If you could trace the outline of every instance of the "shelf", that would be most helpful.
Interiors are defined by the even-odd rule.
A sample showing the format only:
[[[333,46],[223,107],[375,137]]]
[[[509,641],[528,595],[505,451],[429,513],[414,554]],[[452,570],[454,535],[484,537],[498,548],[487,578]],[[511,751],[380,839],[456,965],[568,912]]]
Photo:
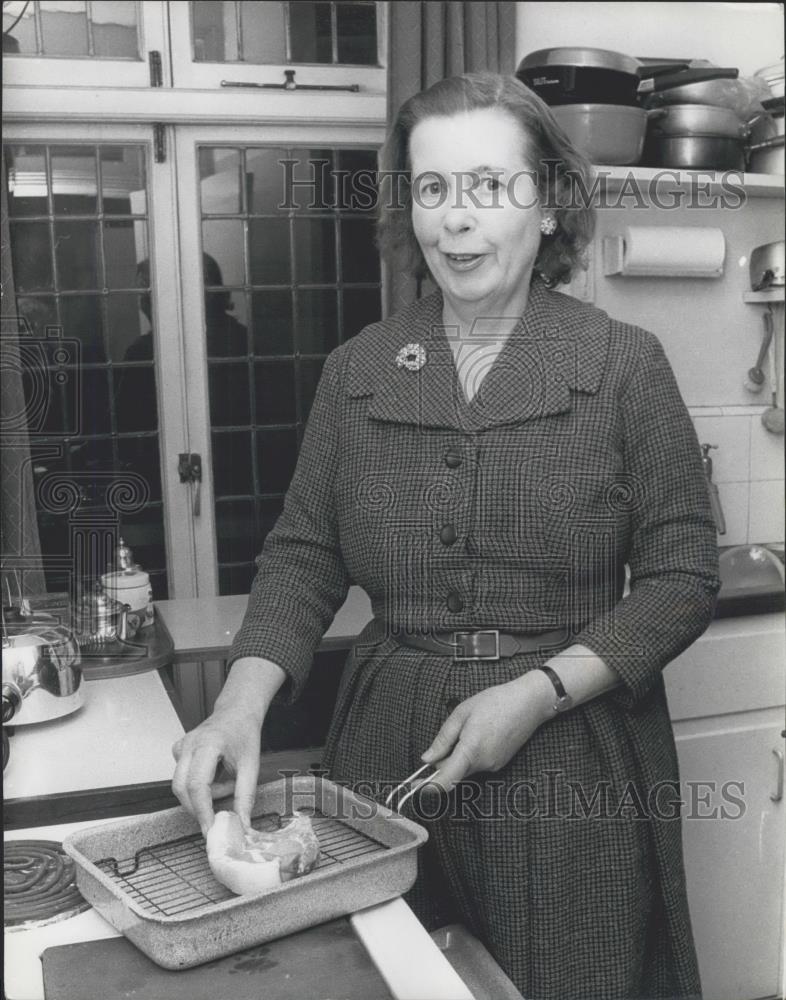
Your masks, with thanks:
[[[735,198],[735,192],[744,191],[746,197],[767,197],[785,199],[785,175],[743,173],[739,171],[682,170],[675,168],[659,167],[594,165],[592,169],[596,177],[605,179],[606,189],[613,193],[619,191],[625,183],[635,182],[644,195],[654,182],[658,193],[668,190],[696,191],[697,196],[716,195],[722,193]]]
[[[743,293],[743,301],[747,303],[769,303],[784,302],[784,288],[775,288],[755,292],[751,291]]]

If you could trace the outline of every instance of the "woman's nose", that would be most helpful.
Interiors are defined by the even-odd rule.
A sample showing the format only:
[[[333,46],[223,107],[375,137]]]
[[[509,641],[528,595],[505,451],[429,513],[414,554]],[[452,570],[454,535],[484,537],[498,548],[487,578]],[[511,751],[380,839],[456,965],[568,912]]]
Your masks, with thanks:
[[[475,220],[465,206],[454,206],[448,208],[443,217],[443,225],[445,229],[452,233],[459,233],[469,231],[473,229],[475,225]]]

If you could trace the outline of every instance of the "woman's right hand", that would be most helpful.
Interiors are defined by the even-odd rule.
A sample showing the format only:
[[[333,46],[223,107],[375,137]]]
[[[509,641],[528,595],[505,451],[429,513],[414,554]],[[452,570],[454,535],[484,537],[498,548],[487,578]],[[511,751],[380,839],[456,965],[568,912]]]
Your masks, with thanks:
[[[172,748],[177,764],[173,779],[173,790],[180,803],[198,820],[204,836],[212,825],[214,817],[212,799],[230,795],[234,788],[234,809],[244,824],[249,824],[255,796],[259,769],[261,721],[256,715],[244,715],[241,707],[236,712],[224,708],[215,712],[197,727],[183,736]],[[227,775],[221,775],[219,770],[222,766]]]
[[[286,676],[283,670],[270,661],[254,657],[245,657],[235,661],[225,684],[217,699],[212,715],[174,744],[173,753],[177,763],[173,780],[173,791],[180,802],[198,821],[205,836],[212,825],[214,817],[212,799],[234,794],[234,809],[245,825],[250,825],[251,813],[256,796],[259,770],[261,728],[267,709]],[[227,775],[221,775],[218,769],[222,766]]]

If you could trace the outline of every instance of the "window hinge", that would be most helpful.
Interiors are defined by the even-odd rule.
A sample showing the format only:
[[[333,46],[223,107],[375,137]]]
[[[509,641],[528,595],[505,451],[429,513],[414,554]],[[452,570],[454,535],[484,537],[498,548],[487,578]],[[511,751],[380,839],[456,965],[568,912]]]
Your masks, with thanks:
[[[149,59],[150,87],[163,87],[163,82],[162,61],[160,52],[156,50],[152,50],[148,52]]]
[[[154,136],[154,154],[155,162],[163,164],[166,160],[166,137],[164,124],[160,123],[153,124]]]
[[[192,496],[192,512],[195,517],[200,515],[200,490],[202,478],[202,470],[201,455],[197,453],[180,453],[178,457],[178,471],[181,483],[191,484]]]

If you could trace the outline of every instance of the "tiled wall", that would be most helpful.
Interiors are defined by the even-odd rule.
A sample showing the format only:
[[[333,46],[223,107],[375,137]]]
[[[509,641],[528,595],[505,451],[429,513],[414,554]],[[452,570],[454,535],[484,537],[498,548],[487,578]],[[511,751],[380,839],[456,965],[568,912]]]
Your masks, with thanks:
[[[771,434],[762,426],[761,417],[766,405],[743,407],[739,406],[718,408],[690,407],[699,442],[718,445],[718,449],[710,452],[713,462],[713,478],[717,484],[726,522],[726,534],[718,537],[720,546],[750,543],[784,543],[784,437]]]

